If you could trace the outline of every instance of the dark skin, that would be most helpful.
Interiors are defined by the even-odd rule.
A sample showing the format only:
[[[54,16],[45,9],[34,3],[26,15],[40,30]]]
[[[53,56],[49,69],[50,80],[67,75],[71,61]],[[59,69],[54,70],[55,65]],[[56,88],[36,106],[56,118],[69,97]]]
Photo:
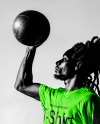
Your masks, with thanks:
[[[32,65],[35,55],[36,51],[36,47],[29,47],[26,49],[26,53],[24,57],[20,66],[18,74],[16,80],[14,87],[19,91],[25,94],[26,95],[27,95],[39,101],[40,101],[39,94],[39,88],[40,84],[38,83],[33,83],[32,67]]]
[[[19,91],[29,96],[34,98],[39,101],[40,101],[39,94],[39,89],[40,83],[33,83],[32,67],[32,66],[34,59],[36,51],[36,48],[38,47],[29,47],[26,49],[26,53],[24,57],[20,66],[18,74],[16,80],[15,84],[15,88]],[[77,76],[75,75],[74,74],[72,78],[72,75],[70,78],[69,73],[70,73],[72,69],[68,67],[68,62],[67,58],[68,59],[66,55],[65,55],[62,57],[64,58],[56,62],[56,70],[55,68],[56,72],[55,70],[56,75],[60,75],[61,77],[61,75],[65,77],[68,77],[64,80],[63,78],[66,90],[66,91],[75,90],[73,89],[77,89],[79,88],[75,85]]]
[[[42,84],[38,83],[33,83],[32,66],[34,59],[36,51],[36,49],[37,47],[32,46],[34,47],[27,47],[25,56],[24,57],[20,66],[16,80],[15,85],[14,84],[15,89],[22,93],[31,97],[39,101],[40,101],[39,92],[39,86]],[[75,90],[81,88],[77,85],[83,81],[81,77],[80,79],[80,75],[77,74],[79,73],[75,73],[81,68],[82,65],[82,62],[81,61],[77,63],[75,64],[77,65],[72,66],[71,67],[72,63],[70,65],[70,62],[67,56],[68,55],[64,55],[62,59],[56,62],[55,75],[59,77],[59,79],[64,81],[66,91],[70,91]],[[95,122],[95,124],[99,124],[100,120],[100,116],[99,114],[97,118],[95,115],[91,115]]]

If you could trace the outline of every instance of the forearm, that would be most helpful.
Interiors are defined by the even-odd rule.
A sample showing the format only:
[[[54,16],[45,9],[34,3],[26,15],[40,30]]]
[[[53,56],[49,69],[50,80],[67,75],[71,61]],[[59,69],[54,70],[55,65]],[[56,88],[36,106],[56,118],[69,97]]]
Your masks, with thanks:
[[[15,85],[14,85],[17,90],[21,90],[20,89],[30,85],[32,84],[33,77],[32,72],[32,66],[35,54],[36,50],[36,48],[35,47],[31,48],[33,49],[27,48],[25,56],[23,59],[18,72],[16,80]]]

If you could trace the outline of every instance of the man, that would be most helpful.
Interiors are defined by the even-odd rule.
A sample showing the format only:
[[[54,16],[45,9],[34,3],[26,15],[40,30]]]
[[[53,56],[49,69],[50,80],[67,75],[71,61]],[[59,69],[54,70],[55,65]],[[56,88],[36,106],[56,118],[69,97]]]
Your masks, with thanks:
[[[98,76],[96,72],[99,71],[99,66],[100,64],[99,57],[96,56],[97,52],[100,53],[99,47],[97,46],[100,46],[100,39],[97,37],[93,37],[91,41],[87,41],[86,44],[80,43],[76,44],[70,49],[65,52],[62,59],[56,62],[55,73],[55,78],[64,81],[65,87],[66,88],[62,88],[54,89],[45,85],[38,83],[33,83],[32,72],[32,66],[36,50],[37,47],[28,47],[24,58],[19,69],[15,85],[15,88],[19,91],[41,102],[43,108],[44,114],[45,114],[43,123],[46,124],[100,124],[100,99],[98,95],[92,90],[95,86],[97,90],[98,88],[98,84],[96,85],[90,75],[92,73],[94,73],[95,77],[95,79],[98,79]],[[93,54],[93,50],[94,52],[95,50],[94,55]]]

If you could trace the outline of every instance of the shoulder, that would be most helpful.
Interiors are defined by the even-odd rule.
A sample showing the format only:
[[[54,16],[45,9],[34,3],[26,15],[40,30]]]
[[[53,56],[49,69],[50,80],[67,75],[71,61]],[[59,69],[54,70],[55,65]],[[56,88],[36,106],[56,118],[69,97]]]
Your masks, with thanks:
[[[52,88],[47,86],[43,84],[41,84],[39,88],[39,96],[43,98],[43,97],[47,98],[48,96],[48,98],[55,97],[57,98],[58,96],[63,94],[66,90],[65,89],[60,87],[61,88]]]
[[[82,97],[81,102],[81,103],[87,105],[87,104],[90,105],[96,106],[100,106],[100,98],[94,91],[87,88],[83,93],[82,91],[81,97],[82,95],[81,99]]]
[[[44,92],[45,93],[50,93],[51,92],[52,93],[65,92],[65,88],[60,88],[62,87],[58,88],[52,88],[46,85],[42,84],[39,86],[39,90],[40,94]]]
[[[86,87],[82,88],[76,91],[74,95],[74,96],[77,100],[76,99],[77,103],[81,103],[81,105],[83,105],[89,103],[89,102],[94,103],[99,102],[100,104],[99,100],[100,102],[100,97],[93,91]]]
[[[88,89],[85,96],[85,99],[93,101],[97,100],[95,101],[100,101],[100,97],[92,90]]]

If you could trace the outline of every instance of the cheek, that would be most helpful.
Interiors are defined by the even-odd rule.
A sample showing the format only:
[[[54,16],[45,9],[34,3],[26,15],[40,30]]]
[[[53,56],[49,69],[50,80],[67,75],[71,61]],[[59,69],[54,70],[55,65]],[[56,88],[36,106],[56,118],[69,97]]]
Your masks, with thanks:
[[[68,75],[70,71],[70,68],[68,67],[68,63],[62,63],[60,66],[59,73],[62,73],[64,75]]]
[[[72,74],[73,73],[73,69],[71,65],[71,67],[67,64],[66,64],[63,69],[63,74],[67,76]]]
[[[69,70],[69,69],[66,64],[62,69],[63,74],[66,75],[68,74]]]
[[[67,67],[64,67],[63,70],[64,73],[67,73],[68,69]]]

